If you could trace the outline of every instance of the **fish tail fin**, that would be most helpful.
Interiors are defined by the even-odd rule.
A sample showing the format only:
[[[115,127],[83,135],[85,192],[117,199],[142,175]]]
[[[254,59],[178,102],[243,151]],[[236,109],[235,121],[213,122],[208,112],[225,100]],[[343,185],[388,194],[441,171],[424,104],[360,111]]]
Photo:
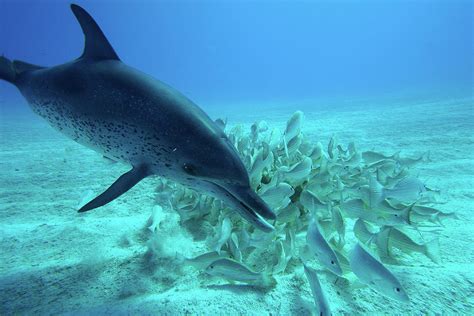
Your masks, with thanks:
[[[380,204],[385,198],[385,196],[384,187],[378,182],[374,176],[371,176],[369,182],[369,200],[370,208],[373,208]]]
[[[268,271],[263,271],[262,274],[262,286],[265,288],[273,288],[277,284],[276,280],[272,275],[272,274],[269,269]]]
[[[430,221],[437,224],[442,227],[446,227],[445,226],[441,220],[440,215],[439,217],[439,213],[435,213],[430,216]]]
[[[289,154],[287,144],[286,135],[283,136],[284,147],[285,153],[287,157],[288,158],[289,158]]]
[[[392,159],[397,160],[401,157],[400,156],[401,150],[398,150],[398,151],[394,153],[391,157]]]
[[[413,210],[413,203],[412,205],[406,208],[406,218],[407,224],[412,225],[410,226],[415,226],[416,223],[412,220],[413,213],[417,213]]]
[[[412,224],[410,216],[411,216],[411,207],[406,207],[408,208],[403,209],[400,214],[399,216],[403,221],[403,222],[408,224],[410,225]]]
[[[15,84],[16,78],[17,75],[12,61],[3,56],[0,56],[0,79],[4,80],[10,83]]]
[[[178,252],[177,253],[176,251],[174,260],[179,263],[182,264],[189,264],[187,263],[192,262],[191,260],[182,254]]]
[[[277,284],[276,280],[273,276],[273,267],[274,266],[266,264],[268,265],[265,265],[262,271],[260,272],[261,278],[257,285],[260,287],[265,288],[272,288]]]
[[[440,239],[436,238],[425,244],[426,252],[426,256],[432,260],[433,262],[438,263],[440,262],[440,251],[439,240]]]
[[[376,238],[377,234],[373,234],[373,235],[369,237],[369,238],[366,242],[365,244],[369,246],[370,246],[370,244],[376,240]]]

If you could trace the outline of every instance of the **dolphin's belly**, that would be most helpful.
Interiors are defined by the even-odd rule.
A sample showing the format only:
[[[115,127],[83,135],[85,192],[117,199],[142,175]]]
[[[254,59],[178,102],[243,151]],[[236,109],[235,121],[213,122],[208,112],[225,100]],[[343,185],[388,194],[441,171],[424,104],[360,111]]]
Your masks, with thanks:
[[[33,111],[48,121],[52,127],[79,143],[109,158],[129,164],[136,165],[144,162],[157,165],[162,161],[163,150],[162,145],[158,142],[159,136],[146,128],[132,122],[126,116],[122,120],[116,117],[112,119],[94,117],[81,115],[72,110],[72,106],[66,102],[53,98],[34,98],[28,98]]]

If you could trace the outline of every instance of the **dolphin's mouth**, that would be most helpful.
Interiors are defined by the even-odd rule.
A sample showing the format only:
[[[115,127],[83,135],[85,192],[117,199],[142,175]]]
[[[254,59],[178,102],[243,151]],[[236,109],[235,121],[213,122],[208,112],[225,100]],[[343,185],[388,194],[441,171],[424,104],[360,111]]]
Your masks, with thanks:
[[[233,208],[244,218],[259,229],[266,232],[270,232],[274,230],[274,227],[264,219],[264,217],[268,219],[276,219],[276,215],[272,212],[263,200],[249,187],[234,186],[227,188],[213,182],[210,182],[217,190],[223,201]]]
[[[239,201],[240,204],[244,210],[242,212],[242,210],[238,208],[236,209],[242,217],[243,217],[250,222],[256,227],[266,232],[270,232],[274,230],[274,226],[269,223],[261,216],[256,212],[250,208],[245,204],[243,202]]]

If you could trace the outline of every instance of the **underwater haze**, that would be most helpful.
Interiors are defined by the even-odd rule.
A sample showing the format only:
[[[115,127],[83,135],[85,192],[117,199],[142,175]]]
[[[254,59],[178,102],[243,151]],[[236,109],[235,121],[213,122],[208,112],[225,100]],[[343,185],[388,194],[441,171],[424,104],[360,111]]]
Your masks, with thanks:
[[[383,94],[444,94],[448,91],[466,95],[472,91],[473,79],[473,5],[471,1],[448,1],[165,1],[81,1],[92,12],[123,61],[174,86],[204,107],[212,105],[223,107],[228,103],[255,101],[278,103],[304,99],[370,97]],[[83,46],[80,28],[69,12],[69,1],[6,1],[0,4],[2,52],[5,56],[44,66],[52,66],[77,58]],[[19,94],[1,84],[1,96],[20,100]]]
[[[474,315],[474,64],[474,3],[470,1],[232,1],[78,1],[76,6],[65,0],[4,0],[0,2],[0,244],[0,315],[61,314],[86,315],[409,315]]]

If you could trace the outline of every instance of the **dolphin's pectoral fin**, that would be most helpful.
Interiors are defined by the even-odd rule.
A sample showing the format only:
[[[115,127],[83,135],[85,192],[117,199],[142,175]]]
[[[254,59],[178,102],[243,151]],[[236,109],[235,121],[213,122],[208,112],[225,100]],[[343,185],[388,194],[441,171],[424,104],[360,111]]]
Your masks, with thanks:
[[[143,165],[139,166],[136,166],[126,173],[121,176],[104,192],[82,207],[77,212],[85,212],[96,208],[104,205],[110,202],[126,192],[134,186],[144,178],[151,174],[148,171],[148,166]]]
[[[71,9],[79,22],[85,37],[85,45],[83,53],[81,58],[95,59],[100,60],[112,59],[119,60],[119,58],[107,39],[96,22],[94,20],[84,9],[77,5],[71,3]]]

